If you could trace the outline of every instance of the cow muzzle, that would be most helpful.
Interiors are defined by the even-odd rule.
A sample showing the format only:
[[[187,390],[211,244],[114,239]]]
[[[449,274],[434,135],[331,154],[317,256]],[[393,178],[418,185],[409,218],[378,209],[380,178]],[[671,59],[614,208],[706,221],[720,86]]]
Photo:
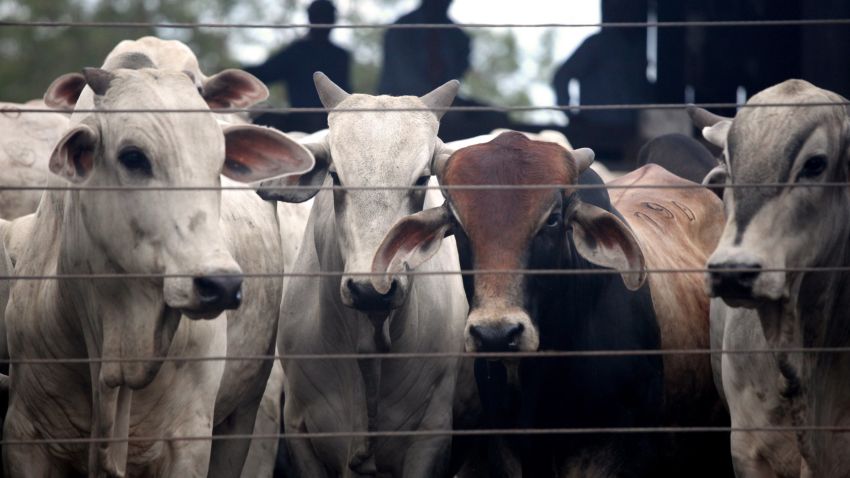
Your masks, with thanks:
[[[706,287],[708,296],[722,298],[726,304],[732,307],[756,307],[760,302],[767,301],[779,300],[783,294],[785,273],[781,272],[765,272],[765,261],[758,257],[741,250],[726,254],[720,249],[708,260],[706,278]]]
[[[526,312],[518,308],[509,308],[505,309],[476,309],[471,312],[468,318],[465,336],[466,348],[468,352],[517,352],[536,351],[539,346],[539,339],[537,330]]]
[[[192,319],[211,319],[216,317],[226,310],[236,309],[241,305],[243,276],[238,268],[234,270],[220,271],[195,275],[191,277],[166,278],[165,285],[165,301],[169,307],[179,310],[188,317]]]
[[[398,308],[403,304],[405,296],[404,290],[399,279],[394,278],[387,293],[383,294],[379,293],[373,286],[368,277],[357,278],[347,277],[342,277],[340,292],[342,301],[345,306],[366,312],[383,311],[387,311]]]

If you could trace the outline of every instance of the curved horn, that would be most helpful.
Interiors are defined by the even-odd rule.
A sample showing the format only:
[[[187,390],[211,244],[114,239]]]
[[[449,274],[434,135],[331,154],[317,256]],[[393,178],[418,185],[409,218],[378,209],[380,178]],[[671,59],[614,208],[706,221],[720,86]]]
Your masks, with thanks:
[[[727,120],[731,121],[732,119],[709,112],[708,110],[691,105],[687,106],[687,113],[696,127],[701,130],[706,127],[714,126],[716,124],[722,121]]]
[[[87,84],[88,84],[96,95],[103,96],[109,88],[111,82],[115,77],[115,75],[109,71],[97,68],[90,68],[88,67],[83,69],[83,75]]]
[[[571,151],[572,155],[576,162],[576,165],[578,170],[578,174],[582,173],[590,167],[593,162],[595,158],[595,154],[593,150],[589,148],[579,148]]]
[[[432,174],[440,180],[441,178],[447,162],[450,157],[454,152],[454,150],[448,147],[438,138],[433,155],[430,170]]]
[[[419,98],[428,108],[435,110],[431,112],[436,116],[438,120],[445,114],[444,108],[448,108],[452,103],[458,91],[460,84],[458,80],[451,80],[440,86],[429,93]]]
[[[328,109],[333,109],[341,102],[350,96],[350,94],[346,92],[332,81],[322,72],[315,72],[313,78],[316,89],[323,106]]]

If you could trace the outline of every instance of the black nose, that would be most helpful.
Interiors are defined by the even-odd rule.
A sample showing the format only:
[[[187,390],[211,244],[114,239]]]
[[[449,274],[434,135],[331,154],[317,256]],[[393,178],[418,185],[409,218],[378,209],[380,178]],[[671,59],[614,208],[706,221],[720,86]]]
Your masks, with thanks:
[[[208,311],[235,309],[240,306],[242,298],[242,293],[241,288],[243,280],[242,276],[204,276],[194,278],[194,285],[199,301],[200,309]]]
[[[397,308],[400,304],[400,297],[397,280],[393,279],[389,290],[386,294],[382,294],[377,291],[368,280],[362,281],[356,281],[352,279],[347,279],[346,285],[349,290],[352,300],[352,306],[357,309],[365,311],[386,310]]]
[[[475,341],[478,351],[483,352],[506,352],[517,351],[519,348],[519,340],[524,330],[523,324],[519,323],[502,323],[498,325],[474,325],[470,326],[469,332]]]
[[[753,286],[761,272],[761,265],[753,263],[719,263],[719,264],[708,264],[711,289],[714,296],[730,299],[751,299]]]

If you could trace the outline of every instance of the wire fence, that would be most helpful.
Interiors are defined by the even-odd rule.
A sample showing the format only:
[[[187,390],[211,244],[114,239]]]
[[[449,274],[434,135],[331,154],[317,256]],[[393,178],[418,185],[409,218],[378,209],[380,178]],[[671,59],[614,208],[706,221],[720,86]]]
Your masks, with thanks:
[[[758,354],[850,354],[850,347],[787,347],[783,348],[609,350],[582,350],[497,353],[493,352],[363,353],[245,355],[126,357],[72,357],[0,359],[0,364],[29,365],[153,362],[264,361],[281,360],[336,360],[503,359],[571,358],[653,356],[700,356]],[[696,426],[661,427],[533,428],[446,430],[346,431],[298,433],[223,435],[53,438],[0,441],[1,446],[111,443],[130,442],[176,442],[183,441],[308,439],[473,436],[701,433],[759,432],[782,433],[807,431],[814,432],[850,432],[850,427],[834,426],[716,427]],[[333,24],[203,23],[30,21],[0,20],[0,28],[49,28],[286,29],[304,28],[323,29],[444,29],[467,28],[598,28],[773,27],[850,25],[850,19],[810,19],[806,20],[558,23],[517,24],[513,23],[417,24]],[[41,113],[230,113],[408,112],[424,111],[445,112],[485,112],[655,110],[683,109],[694,106],[706,108],[796,108],[850,106],[848,101],[830,102],[741,104],[735,103],[674,104],[666,103],[634,104],[527,106],[479,106],[436,108],[346,108],[342,109],[310,108],[144,109],[79,109],[75,110],[19,107],[0,109],[0,114]],[[547,276],[604,275],[630,273],[664,274],[722,272],[850,273],[850,266],[825,267],[749,268],[742,269],[708,268],[605,269],[584,270],[562,269],[532,269],[405,271],[393,274],[402,276],[516,274]],[[289,186],[285,189],[350,191],[403,190],[453,190],[606,189],[683,189],[704,188],[700,185],[643,184],[587,185],[540,184],[535,185],[349,186]],[[165,191],[256,190],[256,186],[230,186],[208,187],[184,186],[1,186],[0,191]],[[45,275],[17,274],[0,276],[0,280],[14,281],[35,280],[95,280],[193,278],[189,274],[129,273]],[[247,278],[374,276],[384,275],[365,271],[350,272],[336,271],[253,273],[249,271],[238,275]],[[767,183],[732,183],[721,186],[729,189],[752,188],[847,188],[850,183],[840,182],[806,183],[771,182]],[[272,186],[269,190],[284,189]]]

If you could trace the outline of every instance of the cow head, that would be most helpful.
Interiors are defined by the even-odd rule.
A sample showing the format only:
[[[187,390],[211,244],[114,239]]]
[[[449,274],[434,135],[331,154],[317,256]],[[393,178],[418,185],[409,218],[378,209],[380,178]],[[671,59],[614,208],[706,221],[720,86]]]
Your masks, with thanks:
[[[241,270],[225,247],[219,225],[221,193],[217,190],[166,190],[171,187],[210,188],[220,187],[220,174],[247,183],[283,174],[304,173],[314,164],[308,152],[282,134],[269,129],[246,125],[222,129],[210,113],[78,113],[73,115],[70,128],[53,150],[49,163],[50,171],[68,182],[86,188],[118,188],[113,191],[80,190],[69,193],[75,206],[72,233],[78,242],[70,253],[81,255],[90,269],[105,268],[119,272],[178,275],[174,277],[133,282],[134,295],[195,318],[214,318],[224,310],[238,308],[241,298]],[[91,93],[85,93],[78,107],[108,110],[169,109],[203,109],[207,106],[188,76],[179,72],[149,69],[111,71],[87,68],[82,75]],[[151,321],[141,321],[128,341],[160,340]],[[119,190],[124,187],[151,187],[165,190]],[[111,327],[104,323],[104,341]],[[145,349],[139,355],[155,352]],[[124,343],[119,336],[114,343]],[[137,377],[138,384],[146,379]]]
[[[314,78],[319,95],[325,107],[331,109],[328,119],[329,133],[321,143],[306,145],[316,157],[317,168],[307,175],[262,184],[259,194],[265,198],[291,202],[300,202],[313,197],[319,190],[274,190],[269,188],[288,185],[313,186],[324,184],[338,186],[399,187],[426,185],[432,174],[432,164],[441,152],[437,132],[442,112],[421,111],[427,108],[445,108],[451,104],[458,89],[458,81],[451,81],[422,97],[405,96],[400,97],[347,94],[320,72]],[[350,275],[351,273],[369,271],[373,256],[384,235],[398,218],[423,210],[425,190],[390,189],[386,190],[334,190],[333,195],[336,234],[345,272],[341,279],[340,294],[344,305],[365,311],[387,311],[398,307],[405,301],[410,281],[405,277],[395,278],[387,289],[377,292],[367,276]],[[361,109],[370,111],[345,112],[344,109]],[[420,111],[386,111],[406,109]]]
[[[755,306],[760,303],[781,301],[790,297],[801,274],[766,269],[813,267],[836,261],[845,252],[849,228],[846,218],[850,205],[847,187],[816,187],[821,182],[847,182],[850,157],[850,121],[846,106],[757,107],[766,103],[818,103],[847,101],[837,95],[800,80],[789,80],[755,95],[733,120],[722,120],[704,129],[704,137],[724,150],[725,171],[720,173],[728,184],[763,183],[793,183],[799,187],[727,188],[724,198],[727,212],[727,222],[718,247],[708,262],[707,287],[712,296],[721,297],[731,306]]]
[[[605,267],[643,271],[643,257],[637,242],[629,228],[617,217],[599,207],[580,201],[574,192],[577,178],[593,162],[593,152],[588,149],[570,151],[553,143],[533,141],[518,133],[505,133],[488,143],[466,147],[454,153],[443,167],[438,167],[440,182],[447,186],[464,186],[502,185],[513,186],[556,184],[554,188],[485,190],[467,189],[449,189],[443,206],[405,217],[390,230],[374,258],[372,272],[382,275],[373,278],[375,289],[381,292],[388,290],[395,274],[416,267],[435,253],[445,235],[454,233],[462,256],[471,258],[470,267],[493,271],[531,268],[540,269],[561,267],[561,258],[571,254],[571,247],[589,262]],[[466,348],[470,351],[535,351],[539,345],[539,329],[529,312],[533,299],[528,277],[521,274],[485,274],[474,275],[470,311],[466,329]],[[644,282],[644,273],[623,273],[623,278],[630,289],[637,289]]]

